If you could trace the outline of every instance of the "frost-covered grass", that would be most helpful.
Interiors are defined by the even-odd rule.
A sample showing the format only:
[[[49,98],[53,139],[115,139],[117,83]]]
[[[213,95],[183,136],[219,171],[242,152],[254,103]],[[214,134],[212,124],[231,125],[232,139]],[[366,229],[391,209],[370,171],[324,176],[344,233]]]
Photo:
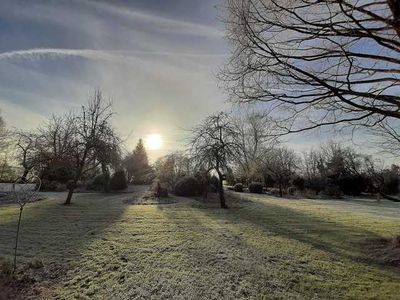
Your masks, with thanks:
[[[400,205],[387,202],[378,203],[355,200],[349,202],[341,201],[291,200],[266,196],[240,195],[249,200],[227,210],[204,206],[193,200],[183,199],[177,204],[165,205],[129,205],[122,202],[130,195],[78,194],[70,208],[61,205],[63,199],[50,199],[29,205],[24,212],[20,249],[22,263],[26,264],[35,259],[40,259],[44,265],[44,269],[37,271],[38,282],[33,286],[42,292],[42,297],[65,299],[341,299],[399,299],[400,271],[378,265],[365,257],[361,241],[367,238],[400,235]],[[11,256],[13,238],[18,210],[14,205],[0,206],[0,256]]]

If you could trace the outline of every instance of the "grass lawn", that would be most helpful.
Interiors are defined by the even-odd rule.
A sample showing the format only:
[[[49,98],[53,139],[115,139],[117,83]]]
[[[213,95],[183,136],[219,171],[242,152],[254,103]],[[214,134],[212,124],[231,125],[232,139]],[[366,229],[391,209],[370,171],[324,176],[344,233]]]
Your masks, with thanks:
[[[227,210],[212,208],[190,199],[181,199],[177,204],[163,205],[130,205],[123,202],[132,195],[77,194],[71,207],[62,206],[63,199],[55,194],[50,199],[28,205],[23,215],[19,260],[23,266],[36,259],[41,259],[45,268],[26,271],[37,281],[30,286],[28,294],[34,297],[54,299],[308,299],[400,299],[400,269],[380,266],[366,256],[362,241],[367,238],[400,235],[400,205],[395,203],[354,200],[350,201],[294,200],[242,194],[244,201]],[[18,211],[15,205],[2,205],[0,209],[0,256],[11,256]]]

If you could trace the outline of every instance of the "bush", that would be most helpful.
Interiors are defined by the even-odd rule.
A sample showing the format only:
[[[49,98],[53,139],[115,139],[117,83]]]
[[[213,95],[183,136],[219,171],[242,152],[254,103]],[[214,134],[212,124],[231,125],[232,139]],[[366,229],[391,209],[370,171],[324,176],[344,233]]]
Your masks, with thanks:
[[[383,175],[384,179],[383,187],[383,191],[385,194],[394,195],[399,193],[399,177],[395,174],[389,173],[389,172]]]
[[[316,176],[306,180],[304,186],[305,188],[316,192],[317,195],[322,191],[325,189],[326,183],[326,179],[321,176]]]
[[[180,196],[195,196],[200,194],[201,192],[201,186],[197,179],[195,177],[191,176],[186,176],[181,178],[180,178],[175,185],[174,190],[174,194]]]
[[[90,190],[99,191],[103,190],[104,186],[105,176],[103,174],[99,174],[101,175],[96,176],[92,182],[87,185],[87,189]]]
[[[329,185],[325,188],[324,193],[326,195],[335,198],[340,198],[342,196],[342,192],[339,186],[335,185]]]
[[[293,181],[294,188],[295,186],[299,191],[303,191],[305,188],[305,182],[304,178],[300,177],[296,177]]]
[[[360,176],[355,176],[349,175],[351,176],[345,176],[336,181],[336,183],[340,188],[343,193],[347,195],[351,195],[355,196],[359,195],[367,189],[369,183],[367,178]]]
[[[159,197],[168,197],[168,191],[167,184],[160,183],[160,181],[158,180],[154,180],[150,188],[150,191],[153,192],[154,196]]]
[[[63,192],[67,190],[67,186],[66,184],[58,183],[57,184],[55,190],[57,192]]]
[[[254,182],[249,185],[249,189],[250,193],[259,193],[259,194],[263,192],[263,184],[260,182]]]
[[[219,187],[219,181],[218,177],[214,176],[211,176],[210,181],[210,185],[212,186],[212,190],[214,191],[218,191]]]
[[[127,180],[125,174],[125,172],[121,170],[114,173],[111,179],[110,184],[110,189],[113,190],[123,190],[127,188]]]
[[[241,183],[236,183],[234,186],[234,191],[239,192],[243,192],[243,184]]]
[[[287,192],[288,194],[293,196],[293,195],[297,194],[296,193],[299,189],[295,186],[290,186],[287,190]]]
[[[67,162],[59,161],[55,161],[50,164],[44,168],[41,174],[41,179],[43,180],[54,181],[62,183],[67,183],[67,181],[73,178],[75,174],[75,168],[72,166]]]

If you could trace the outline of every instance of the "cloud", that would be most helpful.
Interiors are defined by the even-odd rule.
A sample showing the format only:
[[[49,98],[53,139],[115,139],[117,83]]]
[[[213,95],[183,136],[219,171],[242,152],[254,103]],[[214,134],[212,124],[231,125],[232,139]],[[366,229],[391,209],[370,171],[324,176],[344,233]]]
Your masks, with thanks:
[[[223,36],[223,32],[213,27],[195,23],[171,19],[146,13],[125,7],[123,8],[117,6],[104,3],[96,2],[89,0],[83,0],[78,2],[84,3],[109,14],[114,14],[132,21],[144,23],[149,29],[164,32],[177,34],[181,34],[211,38],[221,39]]]
[[[225,57],[225,54],[206,54],[167,52],[136,51],[101,50],[91,49],[74,49],[52,48],[33,48],[35,49],[16,50],[0,53],[0,60],[6,60],[23,59],[32,60],[49,57],[51,58],[76,57],[80,57],[90,59],[103,60],[111,62],[126,62],[126,59],[137,57],[161,56],[165,56],[187,58],[203,58],[208,59]]]

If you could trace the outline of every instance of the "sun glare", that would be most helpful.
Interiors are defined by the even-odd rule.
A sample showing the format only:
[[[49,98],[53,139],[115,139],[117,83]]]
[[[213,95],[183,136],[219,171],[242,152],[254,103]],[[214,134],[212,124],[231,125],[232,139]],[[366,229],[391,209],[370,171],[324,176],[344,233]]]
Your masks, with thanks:
[[[157,150],[161,148],[162,144],[162,139],[160,135],[158,134],[151,134],[147,136],[146,141],[146,147],[151,150]]]

